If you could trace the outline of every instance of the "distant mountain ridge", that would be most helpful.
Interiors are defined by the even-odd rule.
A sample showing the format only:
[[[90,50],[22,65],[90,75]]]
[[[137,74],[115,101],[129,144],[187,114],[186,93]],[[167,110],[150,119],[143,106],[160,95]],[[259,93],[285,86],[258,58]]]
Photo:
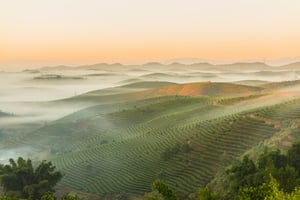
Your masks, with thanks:
[[[296,62],[294,63],[293,63],[286,65],[281,66],[281,68],[292,70],[299,70],[300,68],[300,62]]]
[[[106,70],[119,69],[121,70],[134,68],[145,69],[150,69],[148,68],[157,69],[175,69],[175,68],[179,69],[183,69],[187,67],[197,70],[205,70],[210,71],[208,70],[237,71],[257,71],[280,70],[300,70],[300,62],[296,62],[291,64],[279,66],[280,67],[274,67],[266,64],[262,62],[240,62],[228,64],[212,64],[205,62],[202,63],[184,64],[178,62],[174,62],[169,64],[164,64],[157,62],[149,62],[144,64],[138,65],[127,65],[119,63],[114,63],[110,64],[106,63],[98,63],[91,65],[86,65],[74,66],[74,67],[62,65],[58,66],[49,66],[40,68],[41,71],[64,70]]]

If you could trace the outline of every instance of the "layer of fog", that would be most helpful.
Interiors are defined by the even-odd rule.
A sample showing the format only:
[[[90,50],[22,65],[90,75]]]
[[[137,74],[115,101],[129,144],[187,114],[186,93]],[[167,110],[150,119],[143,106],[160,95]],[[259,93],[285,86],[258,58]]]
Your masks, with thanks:
[[[63,70],[41,71],[27,71],[11,73],[0,72],[0,110],[7,113],[12,113],[19,117],[16,121],[21,121],[20,115],[27,121],[34,120],[45,121],[49,121],[57,119],[77,110],[82,109],[82,107],[73,107],[69,105],[58,107],[45,107],[38,105],[34,102],[49,101],[67,98],[85,93],[90,91],[116,87],[132,83],[147,81],[165,81],[177,83],[200,82],[210,81],[215,82],[233,82],[246,80],[269,81],[269,82],[276,81],[294,80],[297,79],[300,73],[297,71],[286,71],[278,72],[266,71],[246,73],[231,71],[207,71],[184,68],[164,69],[165,70],[151,69],[140,69],[136,68],[119,70],[112,69],[106,70]],[[111,93],[118,93],[118,90],[115,90]],[[22,102],[32,102],[25,104]],[[59,76],[57,79],[55,76]]]
[[[17,159],[18,157],[31,158],[32,158],[33,154],[33,153],[35,150],[29,147],[16,147],[18,148],[1,149],[0,150],[0,163],[4,164],[8,164],[10,158],[12,158]]]
[[[64,70],[42,71],[29,71],[9,73],[5,72],[0,72],[0,111],[11,114],[10,116],[0,117],[0,131],[10,127],[15,127],[21,124],[35,124],[36,128],[44,124],[58,119],[89,106],[89,104],[73,105],[69,103],[49,106],[46,102],[61,99],[68,98],[95,90],[105,89],[122,86],[127,84],[145,81],[165,81],[177,83],[200,82],[210,81],[215,82],[232,82],[248,80],[252,80],[274,82],[298,79],[300,73],[297,71],[288,71],[276,72],[268,71],[245,73],[233,71],[206,71],[200,70],[179,68],[162,70],[156,69],[144,69],[132,68],[134,69],[113,70],[115,69],[105,70]],[[0,163],[10,157],[15,157],[20,155],[26,156],[34,151],[31,149],[17,149],[0,150]],[[300,88],[295,87],[286,92],[289,98],[298,97]],[[288,97],[274,94],[274,98],[283,100]],[[125,90],[115,90],[110,93],[121,93]],[[58,74],[58,78],[54,77]],[[105,94],[109,93],[107,90]]]
[[[0,102],[9,102],[32,101],[45,101],[54,100],[71,97],[77,95],[94,90],[102,89],[112,87],[119,86],[118,81],[128,79],[127,75],[119,74],[113,74],[109,76],[88,76],[87,72],[81,71],[81,74],[77,71],[72,72],[68,71],[59,72],[44,73],[29,73],[25,72],[21,73],[0,73]],[[45,74],[58,75],[62,76],[59,78],[44,78]]]

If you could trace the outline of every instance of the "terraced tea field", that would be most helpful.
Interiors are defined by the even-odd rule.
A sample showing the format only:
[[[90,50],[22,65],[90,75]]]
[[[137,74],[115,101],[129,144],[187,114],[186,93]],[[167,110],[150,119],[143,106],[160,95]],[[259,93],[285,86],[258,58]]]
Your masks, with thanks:
[[[153,181],[159,178],[164,180],[173,188],[184,193],[190,193],[211,182],[217,174],[236,161],[246,152],[254,156],[265,147],[280,148],[284,149],[290,146],[295,140],[300,139],[299,135],[300,99],[296,98],[299,94],[291,91],[287,93],[275,90],[273,84],[271,90],[264,86],[246,86],[230,83],[213,83],[209,82],[185,84],[175,84],[167,82],[143,82],[115,88],[96,90],[69,98],[46,102],[40,102],[38,106],[53,108],[62,108],[66,105],[72,107],[83,106],[83,108],[50,122],[38,123],[32,128],[11,136],[8,132],[0,135],[6,141],[1,143],[2,147],[17,146],[21,148],[29,147],[34,159],[44,159],[51,160],[55,166],[65,174],[57,189],[86,192],[98,195],[105,195],[125,193],[140,195],[150,191],[150,186]],[[280,89],[286,83],[278,83]],[[296,84],[288,83],[287,87]]]
[[[276,123],[270,123],[274,119],[274,115],[264,114],[274,112],[280,108],[285,110],[294,109],[300,104],[300,100],[292,101],[278,105],[253,109],[230,112],[224,104],[216,104],[219,100],[208,98],[175,97],[166,101],[158,102],[93,117],[89,120],[101,125],[104,120],[107,126],[103,126],[101,134],[83,138],[81,142],[71,147],[69,153],[53,157],[53,163],[67,175],[58,187],[69,187],[75,189],[103,195],[125,192],[127,193],[142,194],[149,191],[151,183],[157,178],[161,178],[177,190],[185,192],[192,192],[210,182],[217,172],[227,166],[248,150],[266,140],[270,139],[285,127],[276,127]],[[165,160],[161,156],[166,149],[174,147],[176,144],[189,146],[191,150],[187,152],[180,152]]]

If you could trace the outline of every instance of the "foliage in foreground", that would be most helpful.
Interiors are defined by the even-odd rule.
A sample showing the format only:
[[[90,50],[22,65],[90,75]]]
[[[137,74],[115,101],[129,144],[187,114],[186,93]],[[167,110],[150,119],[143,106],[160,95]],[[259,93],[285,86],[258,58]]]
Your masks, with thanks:
[[[60,181],[63,176],[59,171],[55,171],[55,167],[53,166],[51,162],[42,161],[36,168],[34,168],[30,159],[26,160],[20,157],[16,161],[12,159],[9,160],[9,164],[5,165],[0,165],[0,184],[3,190],[4,195],[8,197],[2,197],[3,199],[7,198],[36,199],[41,199],[45,193],[49,192],[50,194],[54,192],[54,186]]]
[[[220,198],[218,194],[215,192],[211,190],[206,186],[207,187],[202,188],[197,192],[196,199],[203,200],[218,200]]]
[[[157,179],[159,180],[154,181],[152,185],[152,189],[153,191],[157,191],[158,193],[162,195],[163,199],[168,200],[177,200],[177,198],[173,191],[166,183],[161,180]]]
[[[261,154],[257,162],[252,161],[249,157],[245,156],[240,163],[233,166],[227,171],[222,193],[218,193],[207,186],[201,189],[197,192],[189,195],[183,198],[175,197],[177,193],[170,189],[168,185],[160,180],[155,181],[152,186],[152,190],[157,192],[149,196],[149,194],[145,196],[145,200],[176,199],[205,200],[300,200],[300,143],[295,143],[287,152],[287,154],[282,154],[279,150],[273,151],[267,151]]]
[[[288,151],[286,155],[281,153],[279,150],[269,152],[265,152],[259,156],[257,163],[245,156],[240,164],[231,167],[227,172],[227,183],[225,189],[227,193],[228,199],[234,199],[237,194],[240,190],[244,188],[255,187],[259,187],[270,182],[270,174],[277,180],[279,189],[285,192],[289,193],[293,192],[295,188],[300,186],[300,167],[299,163],[300,155],[300,142],[292,146]]]
[[[239,200],[299,200],[300,198],[300,189],[299,187],[295,188],[293,192],[289,193],[279,189],[279,185],[276,179],[274,179],[270,174],[270,181],[267,183],[262,183],[264,184],[257,186],[259,187],[245,187],[240,189],[238,197]]]

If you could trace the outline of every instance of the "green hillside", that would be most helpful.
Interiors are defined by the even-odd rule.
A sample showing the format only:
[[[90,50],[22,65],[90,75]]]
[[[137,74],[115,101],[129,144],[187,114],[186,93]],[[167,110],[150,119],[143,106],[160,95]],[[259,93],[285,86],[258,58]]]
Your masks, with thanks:
[[[184,193],[193,192],[212,181],[221,180],[217,175],[225,168],[235,162],[243,155],[248,152],[253,158],[260,153],[266,147],[286,149],[299,138],[300,99],[295,99],[272,105],[266,101],[272,100],[273,96],[264,92],[262,88],[225,83],[212,83],[208,82],[166,86],[161,88],[131,93],[125,93],[110,95],[101,95],[101,90],[91,92],[69,99],[52,102],[53,104],[88,101],[95,102],[93,106],[80,110],[53,122],[45,124],[36,130],[26,133],[10,142],[10,145],[21,146],[30,146],[37,157],[50,159],[56,167],[65,174],[57,189],[80,191],[100,195],[127,193],[140,195],[150,191],[150,184],[158,178],[162,179],[173,188]],[[161,91],[172,91],[160,97]]]
[[[25,139],[21,142],[30,144],[37,149],[47,152],[55,165],[66,174],[59,187],[64,188],[70,188],[103,195],[123,192],[139,194],[149,191],[149,186],[156,178],[161,178],[177,190],[185,192],[191,192],[210,182],[218,171],[232,162],[248,150],[275,135],[280,131],[282,127],[277,127],[275,122],[271,123],[260,115],[277,107],[268,107],[256,110],[228,109],[237,102],[251,100],[260,96],[250,96],[243,98],[235,98],[179,97],[156,98],[142,101],[137,101],[135,105],[131,105],[126,108],[116,111],[99,112],[103,109],[84,118],[73,119],[74,115],[69,116],[48,125],[32,133],[35,141]],[[177,145],[181,148],[185,147],[189,150],[180,150],[164,159],[162,155]],[[281,106],[292,106],[291,102]],[[87,108],[81,112],[88,112]]]
[[[150,183],[157,178],[161,178],[178,190],[186,192],[191,192],[211,181],[218,170],[228,165],[252,147],[259,146],[263,140],[268,144],[279,147],[289,147],[295,137],[295,130],[289,130],[290,126],[283,121],[280,126],[277,121],[272,121],[274,117],[262,116],[266,113],[275,112],[277,107],[273,106],[241,113],[217,115],[223,108],[213,105],[211,99],[195,98],[177,98],[177,99],[148,106],[140,107],[106,115],[107,123],[106,132],[101,136],[84,141],[78,146],[82,150],[55,157],[54,163],[70,175],[62,181],[61,186],[102,194],[125,192],[141,194],[149,190]],[[165,161],[161,156],[168,148],[172,148],[178,144],[182,146],[187,144],[192,150],[188,152],[180,151]],[[279,105],[282,107],[286,106],[285,110],[293,110],[299,103],[299,99],[297,101]],[[274,143],[281,133],[287,130],[291,131],[280,138],[286,142]],[[295,111],[291,116],[290,121],[299,118],[300,112]],[[164,111],[158,108],[165,108]]]

